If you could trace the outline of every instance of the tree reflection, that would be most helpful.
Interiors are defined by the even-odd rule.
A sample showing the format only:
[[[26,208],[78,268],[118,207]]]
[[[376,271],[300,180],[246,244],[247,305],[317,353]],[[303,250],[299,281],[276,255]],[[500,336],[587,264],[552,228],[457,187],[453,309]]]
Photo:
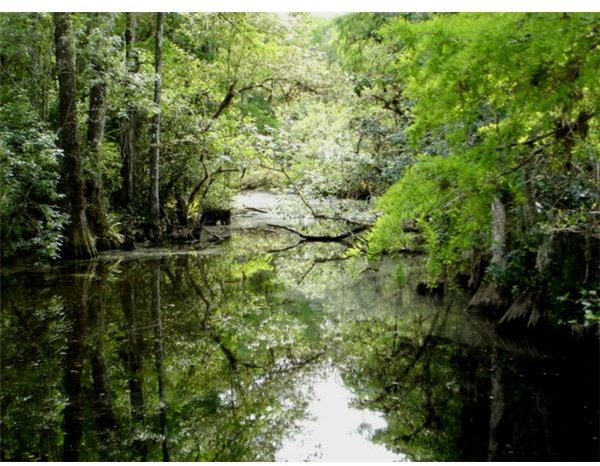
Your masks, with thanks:
[[[598,408],[593,391],[595,370],[593,352],[557,356],[538,351],[535,347],[518,341],[503,340],[481,322],[477,323],[484,339],[478,343],[448,337],[448,311],[440,309],[424,319],[421,314],[405,315],[400,319],[383,319],[349,323],[345,328],[342,366],[344,379],[356,394],[356,402],[359,406],[384,413],[388,426],[375,434],[374,440],[395,451],[408,453],[415,460],[446,461],[572,460],[597,457]],[[572,380],[581,379],[581,385],[557,384],[558,380]],[[570,426],[567,430],[561,424]]]
[[[310,267],[317,257],[331,257],[331,251],[318,248],[266,255],[237,246],[223,249],[218,256],[183,255],[107,260],[27,275],[11,274],[2,279],[3,311],[1,315],[2,371],[0,452],[2,460],[157,461],[273,461],[283,441],[305,415],[308,402],[304,388],[321,362],[333,361],[356,396],[356,405],[383,413],[388,426],[375,432],[374,441],[419,460],[569,460],[598,458],[598,366],[594,351],[563,348],[555,354],[517,340],[503,340],[488,326],[469,320],[457,309],[398,290],[398,283],[389,269],[379,276],[362,261],[329,261]]]
[[[282,288],[267,257],[250,256],[242,260],[185,256],[173,259],[96,263],[44,278],[45,288],[34,289],[16,278],[9,293],[3,295],[6,306],[3,315],[2,459],[71,460],[105,460],[249,461],[273,460],[282,439],[306,408],[301,382],[310,365],[318,361],[323,352],[313,331],[304,322],[319,320],[311,305],[296,302],[292,305],[278,293]],[[27,302],[34,302],[34,309],[26,308]],[[27,337],[23,354],[18,351]],[[33,392],[37,399],[23,396]],[[45,419],[36,425],[31,419]]]
[[[160,262],[154,262],[151,267],[152,271],[151,285],[152,303],[152,313],[154,332],[154,347],[156,374],[158,387],[159,409],[160,437],[161,441],[162,461],[170,461],[168,445],[167,424],[167,404],[165,388],[165,376],[163,364],[164,355],[163,352],[163,333],[160,284],[161,280],[161,273]]]
[[[87,329],[89,292],[93,269],[93,265],[83,274],[75,275],[72,281],[64,285],[62,295],[68,322],[66,339],[67,343],[66,353],[63,364],[64,372],[63,382],[66,401],[63,413],[63,427],[64,431],[63,448],[63,461],[79,461],[83,429],[84,416],[83,412],[84,406],[83,388],[82,381],[83,377],[85,340],[87,336]]]
[[[120,282],[121,294],[121,306],[125,320],[125,327],[123,355],[129,395],[130,430],[127,436],[133,438],[131,445],[141,461],[145,461],[147,457],[147,443],[141,435],[144,423],[143,363],[143,325],[137,312],[135,291],[138,285],[138,276],[129,269],[124,270],[123,278]]]
[[[89,343],[89,349],[92,377],[93,390],[95,398],[93,407],[96,425],[101,436],[106,440],[112,430],[116,429],[117,423],[114,409],[109,377],[109,372],[105,354],[105,347],[104,342],[106,331],[105,284],[108,279],[107,268],[99,264],[90,287],[90,296],[88,305]]]

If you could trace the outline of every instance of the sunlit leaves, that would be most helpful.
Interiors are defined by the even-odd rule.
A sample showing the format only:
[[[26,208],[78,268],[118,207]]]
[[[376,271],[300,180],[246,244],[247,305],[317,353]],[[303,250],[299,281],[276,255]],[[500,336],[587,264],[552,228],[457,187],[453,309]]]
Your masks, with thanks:
[[[594,204],[587,195],[597,184],[594,168],[598,162],[598,144],[592,128],[597,128],[598,86],[591,84],[600,55],[593,33],[598,27],[600,16],[593,14],[439,14],[418,23],[402,17],[386,21],[385,26],[377,26],[366,43],[375,49],[397,47],[392,60],[379,59],[378,77],[393,76],[402,84],[402,96],[410,102],[410,122],[406,135],[415,150],[425,154],[384,197],[379,205],[386,213],[379,221],[371,238],[371,251],[396,250],[410,245],[410,238],[401,230],[407,221],[418,221],[427,247],[431,277],[450,279],[467,270],[475,257],[485,257],[490,243],[490,201],[495,194],[504,196],[509,208],[509,241],[513,249],[533,254],[531,244],[541,241],[539,227],[556,231],[572,227],[588,235],[593,229],[592,209]],[[569,209],[569,221],[560,213]]]

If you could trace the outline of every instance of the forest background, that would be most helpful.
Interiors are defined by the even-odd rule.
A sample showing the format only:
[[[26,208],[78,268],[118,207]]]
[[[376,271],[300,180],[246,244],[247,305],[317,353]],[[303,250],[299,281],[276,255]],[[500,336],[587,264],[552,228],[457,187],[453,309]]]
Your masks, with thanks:
[[[286,187],[310,196],[333,196],[375,200],[379,218],[367,234],[366,252],[373,257],[418,249],[425,253],[430,286],[443,283],[476,292],[472,305],[501,311],[502,318],[523,317],[532,324],[544,313],[557,323],[598,321],[598,198],[600,179],[598,124],[599,15],[595,13],[357,13],[331,18],[306,14],[228,13],[25,13],[0,14],[0,64],[1,234],[3,262],[47,263],[62,258],[91,258],[104,248],[133,248],[136,242],[176,242],[194,239],[207,213],[229,211],[233,194],[243,189]]]

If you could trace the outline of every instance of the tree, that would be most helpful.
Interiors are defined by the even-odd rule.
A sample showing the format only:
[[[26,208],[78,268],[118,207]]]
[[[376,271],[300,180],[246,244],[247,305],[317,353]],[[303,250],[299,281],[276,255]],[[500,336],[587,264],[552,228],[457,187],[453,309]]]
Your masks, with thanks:
[[[52,16],[45,14],[1,14],[0,19],[0,99],[0,183],[0,246],[3,263],[29,256],[40,262],[58,258],[67,217],[60,205],[62,196],[58,188],[61,169],[62,151],[56,147],[55,134],[48,122],[49,107],[53,107],[55,78],[52,71],[54,56]]]
[[[70,15],[66,13],[53,13],[55,32],[55,46],[59,85],[60,145],[64,153],[63,178],[63,188],[66,192],[70,213],[70,221],[65,239],[64,256],[74,258],[91,258],[97,255],[94,239],[89,229],[87,220],[84,193],[84,185],[81,166],[81,153],[78,138],[76,87],[75,53],[71,28]]]
[[[136,131],[138,123],[137,109],[130,92],[126,92],[125,98],[127,107],[123,124],[121,149],[122,159],[122,198],[124,207],[129,210],[133,208],[134,197],[134,193],[136,185],[135,181],[135,177],[137,161],[137,142]],[[136,48],[137,32],[137,17],[136,13],[126,13],[127,23],[125,34],[125,50],[126,72],[128,75],[138,73],[140,65],[138,55]]]
[[[155,57],[155,75],[154,96],[155,112],[152,121],[152,137],[150,157],[150,234],[152,241],[160,241],[162,238],[162,234],[159,191],[160,146],[161,97],[162,83],[161,79],[163,64],[162,55],[163,27],[164,13],[156,13],[156,20]]]
[[[385,213],[371,236],[371,251],[396,250],[407,242],[401,226],[414,219],[423,233],[428,251],[428,265],[432,281],[462,282],[479,291],[472,304],[506,313],[504,318],[525,317],[528,324],[535,323],[549,303],[565,314],[551,316],[556,321],[583,319],[583,307],[574,312],[585,291],[597,287],[598,274],[564,270],[566,237],[576,244],[587,270],[597,269],[593,257],[600,246],[595,238],[597,199],[592,193],[597,192],[598,140],[593,131],[598,125],[596,113],[600,96],[594,83],[595,68],[600,60],[598,44],[594,32],[598,27],[599,16],[583,14],[438,15],[427,21],[415,23],[401,17],[379,30],[382,40],[402,45],[400,52],[387,68],[403,80],[403,96],[412,102],[409,139],[422,156],[387,193],[379,204]],[[571,279],[557,281],[552,269],[562,269]],[[571,304],[565,307],[556,300],[561,296]]]
[[[105,15],[95,13],[90,16],[87,28],[89,42],[87,46],[90,54],[89,66],[92,75],[89,90],[89,104],[87,124],[87,148],[93,169],[86,180],[87,215],[90,226],[97,239],[97,245],[103,249],[108,249],[112,246],[107,234],[109,229],[105,202],[102,167],[104,134],[107,109],[107,89],[110,76],[110,55],[113,51],[110,45],[110,18]]]

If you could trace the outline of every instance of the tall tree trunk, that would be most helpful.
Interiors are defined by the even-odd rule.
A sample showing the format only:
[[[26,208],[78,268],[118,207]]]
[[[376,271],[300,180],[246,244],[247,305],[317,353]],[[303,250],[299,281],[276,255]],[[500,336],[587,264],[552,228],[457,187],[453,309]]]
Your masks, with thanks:
[[[106,108],[106,82],[103,80],[93,84],[90,89],[89,98],[89,109],[87,141],[90,155],[93,157],[95,166],[99,168],[101,164],[102,154],[101,144],[103,139]],[[107,237],[108,229],[108,223],[103,203],[103,188],[102,184],[101,173],[98,172],[88,180],[86,189],[88,197],[87,215],[91,227],[99,241],[99,247],[106,249],[110,248],[110,243]]]
[[[128,103],[127,116],[124,123],[122,141],[121,151],[123,163],[121,172],[123,181],[122,190],[122,196],[124,207],[129,210],[131,209],[134,197],[136,164],[137,158],[137,136],[136,132],[137,124],[137,109],[135,104],[131,101],[133,96],[127,91],[125,98]],[[135,13],[127,13],[127,29],[125,34],[126,48],[126,60],[128,72],[134,74],[139,72],[139,61],[135,46],[137,38],[137,17]]]
[[[492,219],[492,244],[491,248],[492,254],[491,264],[495,267],[501,269],[505,268],[506,264],[505,256],[506,252],[506,238],[507,224],[506,209],[501,199],[497,195],[493,200],[491,205]]]
[[[89,92],[89,103],[87,137],[87,144],[97,172],[87,182],[87,193],[88,201],[87,214],[90,226],[98,239],[98,247],[102,249],[110,249],[111,245],[107,235],[109,227],[104,206],[102,179],[100,171],[102,156],[102,145],[104,134],[107,102],[106,101],[106,91],[107,85],[105,77],[105,67],[96,55],[99,51],[95,51],[92,66],[96,74]],[[89,44],[93,47],[98,44]]]
[[[152,122],[152,137],[150,157],[150,235],[152,240],[157,242],[162,239],[159,192],[159,168],[160,146],[160,103],[161,97],[162,55],[163,25],[164,13],[156,13],[155,67],[155,79],[154,96],[155,112]]]
[[[94,241],[89,229],[85,209],[84,186],[81,167],[81,153],[77,136],[78,132],[77,123],[75,69],[75,53],[71,30],[69,13],[54,13],[53,17],[55,29],[55,48],[58,72],[59,90],[60,132],[60,145],[64,152],[63,177],[64,186],[69,204],[71,217],[69,226],[67,231],[63,253],[65,257],[80,258],[88,258],[95,257],[97,253]]]
[[[491,231],[492,237],[490,266],[499,271],[503,270],[507,264],[505,258],[506,252],[507,220],[505,204],[499,196],[495,196],[491,205],[492,222],[491,220]],[[508,303],[504,295],[504,291],[496,279],[492,277],[488,281],[484,281],[469,303],[469,308],[482,308],[497,311],[507,307]]]

